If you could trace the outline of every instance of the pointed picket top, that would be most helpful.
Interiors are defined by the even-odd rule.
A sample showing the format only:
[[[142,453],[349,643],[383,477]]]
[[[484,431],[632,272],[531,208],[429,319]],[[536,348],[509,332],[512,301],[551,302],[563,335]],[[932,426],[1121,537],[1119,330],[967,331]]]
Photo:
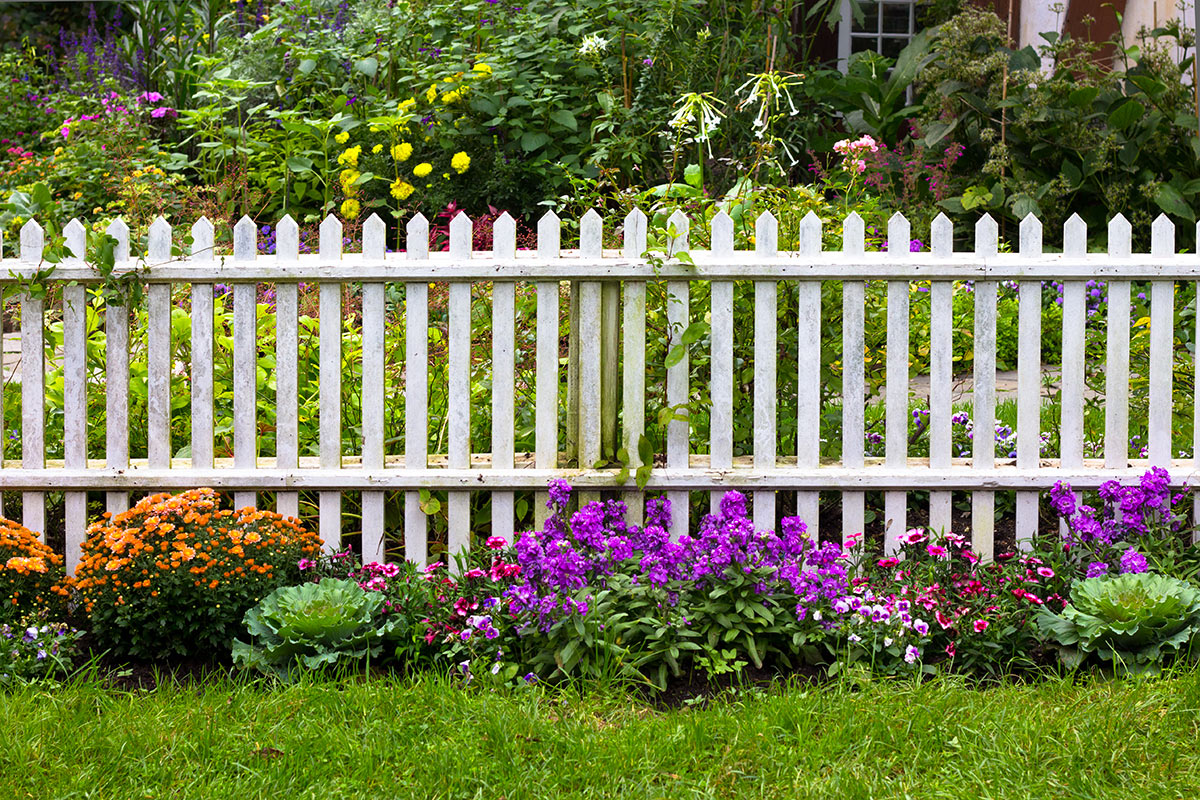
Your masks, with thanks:
[[[299,252],[299,227],[295,220],[289,215],[285,215],[276,225],[276,257],[278,261],[297,261]]]
[[[931,223],[931,252],[938,257],[950,257],[953,253],[953,223],[945,213],[939,213]]]
[[[192,260],[207,261],[214,259],[214,231],[212,223],[207,218],[202,216],[191,227],[192,244],[191,249],[191,256]]]
[[[641,258],[647,250],[647,233],[648,221],[644,212],[638,208],[634,208],[626,216],[624,222],[624,235],[623,254],[625,258]]]
[[[244,215],[235,225],[233,230],[234,246],[234,260],[241,261],[255,260],[257,253],[257,227],[249,217]]]
[[[37,263],[41,262],[44,246],[44,230],[35,220],[31,219],[20,228],[20,260],[29,263]]]
[[[165,263],[171,260],[172,226],[160,215],[153,221],[148,230],[147,247],[147,256],[152,266]]]
[[[362,250],[364,258],[375,259],[385,259],[386,247],[386,223],[374,212],[363,224],[362,233]]]
[[[1038,256],[1042,254],[1043,242],[1043,226],[1041,222],[1033,213],[1028,213],[1020,223],[1019,228],[1019,253],[1026,257]]]
[[[449,251],[452,259],[469,259],[472,251],[472,219],[464,212],[459,212],[449,223]]]
[[[975,251],[977,255],[988,256],[995,256],[998,251],[998,227],[996,222],[990,215],[985,213],[977,222],[975,226]]]
[[[130,257],[129,229],[123,218],[118,217],[106,228],[106,233],[117,240],[117,245],[114,254],[116,262],[121,262],[128,261]]]
[[[343,226],[341,220],[329,213],[319,226],[319,254],[322,259],[341,259],[343,252]]]
[[[888,220],[888,245],[887,250],[890,257],[907,257],[911,252],[911,224],[904,215],[896,211]]]
[[[552,210],[548,210],[539,220],[537,224],[537,234],[538,242],[537,251],[539,258],[557,258],[560,253],[560,245],[561,225],[559,217]]]
[[[814,212],[810,211],[801,220],[798,230],[798,248],[801,253],[808,254],[819,254],[822,249],[822,221]]]
[[[1068,256],[1079,257],[1086,255],[1087,249],[1087,225],[1076,212],[1064,223],[1063,242],[1063,253]]]
[[[862,255],[865,251],[865,228],[863,219],[858,213],[852,211],[843,219],[842,234],[842,250],[844,254],[855,255]]]
[[[603,249],[603,219],[595,209],[589,209],[580,220],[580,248],[581,256],[588,258],[601,258]]]
[[[493,227],[493,257],[500,259],[514,259],[516,252],[516,230],[515,221],[506,210],[495,221]]]
[[[1131,257],[1131,240],[1132,236],[1131,223],[1121,214],[1119,213],[1108,222],[1108,254],[1113,257],[1126,258]]]
[[[735,249],[734,234],[734,224],[732,218],[723,210],[715,214],[711,222],[711,250],[714,255],[728,256],[733,254]]]
[[[689,250],[689,239],[690,221],[686,214],[680,209],[676,209],[668,219],[668,251],[672,255]],[[669,232],[673,230],[674,236]]]
[[[406,259],[429,259],[429,222],[423,214],[417,213],[406,223]]]
[[[71,258],[82,259],[86,257],[86,242],[87,234],[85,226],[78,218],[73,218],[63,229],[66,246]]]
[[[1175,247],[1175,227],[1164,212],[1155,218],[1151,226],[1151,255],[1157,257],[1165,257],[1174,255]]]
[[[776,256],[778,252],[778,222],[774,215],[765,210],[755,221],[755,251],[758,256],[771,258]]]

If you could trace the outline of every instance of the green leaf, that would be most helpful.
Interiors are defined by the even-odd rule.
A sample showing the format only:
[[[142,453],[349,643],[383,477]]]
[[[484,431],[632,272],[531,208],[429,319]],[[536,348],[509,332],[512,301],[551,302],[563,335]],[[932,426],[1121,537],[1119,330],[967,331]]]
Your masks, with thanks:
[[[681,343],[686,346],[696,343],[709,333],[710,329],[709,324],[703,321],[695,321],[688,326],[681,338]]]
[[[572,131],[578,131],[578,126],[575,116],[568,110],[561,109],[559,110],[551,111],[549,115],[550,119],[568,129]]]
[[[1114,130],[1124,130],[1139,120],[1145,113],[1145,107],[1138,101],[1134,99],[1129,99],[1108,114],[1108,126]]]
[[[1071,92],[1068,97],[1068,103],[1073,106],[1078,107],[1090,106],[1099,94],[1099,87],[1092,86],[1077,89]]]
[[[287,167],[293,172],[299,173],[312,171],[314,164],[312,159],[302,156],[292,156],[287,158],[286,163]]]
[[[373,79],[377,74],[379,63],[377,59],[373,57],[367,57],[357,61],[354,65],[354,69],[361,74],[365,75]]]
[[[681,363],[687,352],[686,347],[681,344],[673,347],[669,352],[664,362],[666,368],[672,368]]]
[[[529,131],[522,136],[520,141],[522,149],[526,152],[532,152],[539,149],[551,141],[550,136],[542,132]]]
[[[297,68],[298,72],[304,75],[309,75],[316,69],[317,65],[316,59],[308,58],[301,61]]]
[[[1195,214],[1181,192],[1172,185],[1163,183],[1159,186],[1154,198],[1157,205],[1165,212],[1193,222],[1195,221]]]
[[[684,170],[684,178],[686,183],[693,187],[697,188],[701,188],[703,174],[701,166],[697,164],[688,164]]]

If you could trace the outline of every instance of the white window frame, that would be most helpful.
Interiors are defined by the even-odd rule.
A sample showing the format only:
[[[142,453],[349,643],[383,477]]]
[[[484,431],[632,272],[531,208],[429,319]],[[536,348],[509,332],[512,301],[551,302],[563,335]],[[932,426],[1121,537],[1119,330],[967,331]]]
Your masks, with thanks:
[[[900,39],[909,42],[916,35],[916,7],[918,0],[866,0],[869,4],[875,7],[875,32],[853,32],[852,2],[861,2],[861,0],[841,0],[841,20],[839,27],[838,67],[844,74],[848,69],[848,62],[852,52],[852,40],[874,39],[874,51],[881,53],[883,41],[887,39]],[[909,9],[908,33],[883,33],[882,28],[882,15],[879,8],[884,5],[907,5]]]

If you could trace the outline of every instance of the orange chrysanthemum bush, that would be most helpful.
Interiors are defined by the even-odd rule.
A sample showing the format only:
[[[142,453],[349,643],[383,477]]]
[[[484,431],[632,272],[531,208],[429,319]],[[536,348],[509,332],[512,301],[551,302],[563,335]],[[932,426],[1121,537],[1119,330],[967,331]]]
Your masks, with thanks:
[[[149,661],[171,656],[202,658],[228,655],[233,638],[241,632],[244,613],[277,587],[301,581],[298,560],[317,555],[322,541],[293,520],[271,512],[247,508],[236,511],[219,508],[221,497],[211,489],[197,489],[177,495],[160,494],[144,499],[131,509],[89,527],[76,577],[77,595],[98,644],[119,654]]]
[[[11,623],[24,617],[45,610],[51,618],[58,619],[65,613],[68,594],[63,557],[39,540],[35,533],[15,522],[0,517],[0,623]]]

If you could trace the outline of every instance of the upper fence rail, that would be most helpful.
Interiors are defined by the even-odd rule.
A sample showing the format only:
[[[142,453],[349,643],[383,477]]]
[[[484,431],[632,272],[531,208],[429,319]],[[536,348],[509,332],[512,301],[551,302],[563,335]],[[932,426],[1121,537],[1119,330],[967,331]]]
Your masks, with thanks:
[[[688,217],[677,210],[660,236],[664,249],[648,256],[647,216],[637,209],[620,221],[623,248],[604,250],[604,219],[591,210],[579,222],[579,248],[563,250],[560,219],[550,212],[538,222],[536,250],[517,251],[515,221],[505,213],[494,223],[491,252],[472,251],[472,220],[461,214],[449,223],[447,252],[431,252],[430,224],[419,215],[407,222],[404,252],[387,252],[385,223],[374,215],[363,223],[361,253],[345,253],[342,224],[331,216],[321,223],[317,254],[299,254],[299,226],[286,216],[276,227],[276,254],[258,253],[258,226],[246,217],[234,226],[231,254],[217,254],[213,225],[202,218],[174,246],[175,231],[161,218],[149,227],[145,255],[131,252],[129,228],[118,219],[106,231],[117,240],[115,274],[135,273],[147,291],[147,457],[131,458],[129,443],[130,326],[128,308],[105,314],[105,436],[102,465],[88,458],[85,286],[105,277],[84,259],[88,231],[77,219],[63,229],[69,257],[46,276],[44,231],[32,220],[21,229],[19,258],[0,258],[0,282],[21,288],[21,466],[0,469],[0,488],[21,489],[25,525],[44,530],[44,491],[65,492],[68,558],[76,558],[86,522],[86,490],[106,490],[109,511],[127,509],[130,491],[209,484],[233,489],[238,506],[257,503],[256,492],[276,492],[279,512],[297,515],[300,490],[318,491],[320,535],[334,548],[341,537],[343,491],[362,492],[363,549],[367,556],[383,556],[385,491],[403,490],[405,556],[424,563],[429,546],[421,490],[447,490],[448,548],[470,546],[472,491],[490,496],[493,534],[512,536],[515,493],[564,476],[588,490],[613,489],[639,496],[617,481],[617,470],[588,468],[622,445],[634,470],[646,425],[648,368],[665,369],[664,403],[678,409],[707,389],[711,415],[707,453],[698,455],[690,418],[676,413],[665,424],[665,464],[654,465],[648,487],[665,492],[675,507],[672,534],[688,530],[688,491],[751,491],[756,526],[775,525],[777,491],[795,490],[797,511],[816,530],[821,491],[841,492],[843,537],[865,529],[865,491],[884,491],[885,549],[895,551],[908,519],[911,490],[929,491],[928,525],[941,531],[951,527],[951,490],[972,492],[971,536],[985,558],[994,549],[995,491],[1016,490],[1016,541],[1027,542],[1038,530],[1039,494],[1061,478],[1090,487],[1110,478],[1131,479],[1149,463],[1183,469],[1185,479],[1200,475],[1200,403],[1189,397],[1198,421],[1191,458],[1172,458],[1176,282],[1200,282],[1200,256],[1175,253],[1174,225],[1164,216],[1152,223],[1150,253],[1132,253],[1130,224],[1119,215],[1107,225],[1107,253],[1087,253],[1087,227],[1077,215],[1064,225],[1062,253],[1043,253],[1041,223],[1031,215],[1020,224],[1017,253],[1000,253],[997,223],[985,214],[974,227],[974,249],[955,252],[952,222],[941,214],[932,222],[930,253],[910,252],[910,223],[899,213],[889,220],[886,253],[867,252],[863,220],[855,213],[842,220],[842,249],[823,250],[822,221],[810,212],[799,224],[796,251],[780,252],[778,220],[766,213],[755,221],[753,251],[735,250],[735,222],[722,211],[710,220],[708,249],[691,246]],[[951,444],[954,284],[974,282],[972,414],[977,431],[992,431],[996,415],[997,289],[1002,280],[1019,286],[1016,458],[999,460],[990,445],[956,459]],[[1103,459],[1084,458],[1085,279],[1108,279]],[[865,289],[868,281],[886,281],[886,452],[880,460],[865,456]],[[820,438],[823,302],[820,286],[827,280],[842,285],[841,454],[838,463],[822,463]],[[1041,458],[1042,281],[1063,281],[1060,450],[1058,459]],[[665,313],[672,342],[697,315],[711,318],[709,385],[698,388],[690,376],[688,350],[660,365],[647,364],[647,283],[665,283]],[[320,325],[316,455],[301,455],[298,427],[298,286],[303,281],[318,289]],[[1148,460],[1130,461],[1130,281],[1150,282]],[[911,282],[929,281],[929,457],[909,457]],[[536,286],[534,453],[515,450],[516,281]],[[62,284],[63,461],[46,461],[45,298],[27,290],[30,280]],[[232,285],[232,459],[214,458],[214,285]],[[172,285],[190,285],[190,458],[172,458]],[[385,443],[401,432],[387,429],[384,351],[388,282],[404,285],[404,454],[385,456]],[[256,283],[276,285],[275,454],[260,453],[257,384],[259,343]],[[472,440],[472,283],[491,283],[490,444]],[[429,283],[447,284],[446,451],[430,453]],[[752,350],[753,436],[751,452],[735,458],[733,423],[735,380],[735,335]],[[566,440],[580,468],[562,468],[559,367],[562,281],[570,281]],[[360,374],[344,370],[343,285],[362,284]],[[796,352],[795,443],[780,450],[780,350]],[[346,381],[361,393],[361,450],[344,452],[342,396]],[[753,284],[753,320],[735,332],[735,284]],[[787,342],[780,339],[781,298],[794,308],[796,325]],[[711,282],[709,309],[692,309],[690,286]],[[780,282],[795,282],[795,294],[780,295]]]

